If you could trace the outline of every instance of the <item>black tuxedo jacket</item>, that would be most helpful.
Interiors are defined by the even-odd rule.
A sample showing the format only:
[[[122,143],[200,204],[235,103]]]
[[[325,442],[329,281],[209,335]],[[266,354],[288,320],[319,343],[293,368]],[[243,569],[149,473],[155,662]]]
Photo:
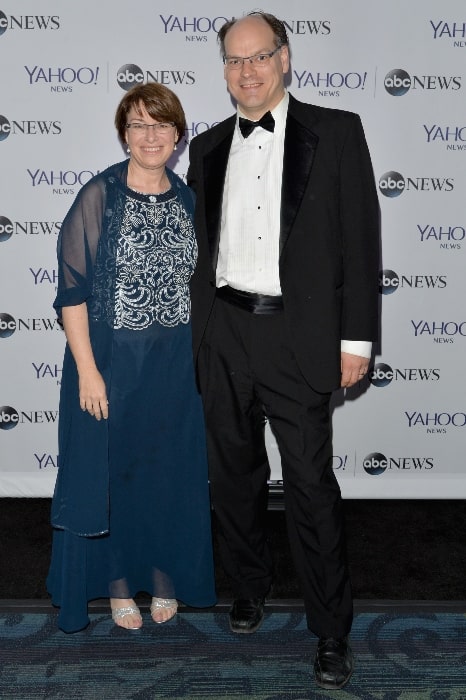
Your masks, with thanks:
[[[371,161],[359,116],[353,113],[300,103],[290,95],[285,134],[280,225],[280,249],[279,270],[285,316],[297,361],[306,380],[316,391],[329,392],[340,386],[340,339],[373,341],[377,338],[378,318],[379,208]],[[196,359],[205,332],[215,295],[215,271],[218,251],[223,188],[236,117],[232,116],[191,141],[188,183],[197,194],[195,221],[199,253],[197,268],[191,282],[193,342],[194,354]]]

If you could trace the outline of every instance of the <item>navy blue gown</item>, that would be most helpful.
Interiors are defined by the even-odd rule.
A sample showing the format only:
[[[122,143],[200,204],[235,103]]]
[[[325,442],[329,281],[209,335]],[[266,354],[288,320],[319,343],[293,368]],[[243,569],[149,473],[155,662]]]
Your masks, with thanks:
[[[141,195],[128,189],[116,251],[115,307],[110,380],[108,384],[109,416],[108,420],[109,532],[95,537],[80,536],[65,529],[54,529],[52,557],[47,585],[54,604],[60,606],[59,627],[67,632],[74,632],[88,625],[87,602],[97,598],[134,598],[139,591],[161,598],[176,598],[187,605],[203,607],[215,604],[206,449],[201,401],[195,385],[191,339],[189,285],[197,254],[193,226],[173,188],[160,195]]]

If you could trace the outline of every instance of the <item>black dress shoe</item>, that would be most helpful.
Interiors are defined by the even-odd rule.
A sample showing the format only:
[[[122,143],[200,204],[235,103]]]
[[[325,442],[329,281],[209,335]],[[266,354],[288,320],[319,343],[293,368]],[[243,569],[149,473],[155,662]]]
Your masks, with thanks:
[[[251,599],[236,599],[233,603],[229,613],[230,630],[237,633],[252,633],[258,629],[262,622],[264,613],[264,598],[255,598]]]
[[[349,680],[353,672],[354,660],[347,638],[338,639],[330,638],[320,638],[318,644],[314,665],[315,678],[317,685],[325,689],[338,689],[343,687]]]

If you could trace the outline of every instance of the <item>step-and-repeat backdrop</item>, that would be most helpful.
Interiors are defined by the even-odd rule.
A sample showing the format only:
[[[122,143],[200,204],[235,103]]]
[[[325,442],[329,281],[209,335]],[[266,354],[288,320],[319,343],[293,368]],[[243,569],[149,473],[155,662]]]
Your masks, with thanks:
[[[382,224],[383,258],[380,271],[381,343],[374,358],[370,379],[355,389],[334,396],[334,468],[346,498],[465,498],[466,492],[464,457],[466,442],[465,358],[466,354],[466,10],[464,0],[417,0],[413,1],[343,0],[270,0],[265,8],[287,22],[293,55],[288,88],[299,100],[358,112],[362,117],[378,183]],[[57,416],[64,338],[52,310],[57,278],[55,247],[61,222],[79,188],[97,172],[125,157],[113,126],[114,111],[125,90],[146,80],[163,83],[178,93],[187,114],[187,141],[234,111],[225,87],[216,33],[225,20],[256,8],[217,0],[135,0],[129,3],[118,0],[0,0],[0,443],[0,496],[51,496],[57,469]],[[279,456],[271,432],[267,432],[273,482],[281,479]],[[172,167],[183,177],[187,171],[187,147],[179,149]]]

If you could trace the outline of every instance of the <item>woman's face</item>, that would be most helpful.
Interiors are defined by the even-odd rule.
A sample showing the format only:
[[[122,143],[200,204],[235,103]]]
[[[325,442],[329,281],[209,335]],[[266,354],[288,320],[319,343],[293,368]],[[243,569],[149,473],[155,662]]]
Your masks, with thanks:
[[[145,127],[151,125],[159,123],[150,116],[141,103],[139,114],[133,106],[127,116],[127,124],[134,125],[143,125],[139,128],[130,127],[126,129],[126,142],[130,150],[130,157],[133,164],[145,169],[154,170],[162,168],[172,154],[178,135],[175,127],[169,125],[164,128]]]

